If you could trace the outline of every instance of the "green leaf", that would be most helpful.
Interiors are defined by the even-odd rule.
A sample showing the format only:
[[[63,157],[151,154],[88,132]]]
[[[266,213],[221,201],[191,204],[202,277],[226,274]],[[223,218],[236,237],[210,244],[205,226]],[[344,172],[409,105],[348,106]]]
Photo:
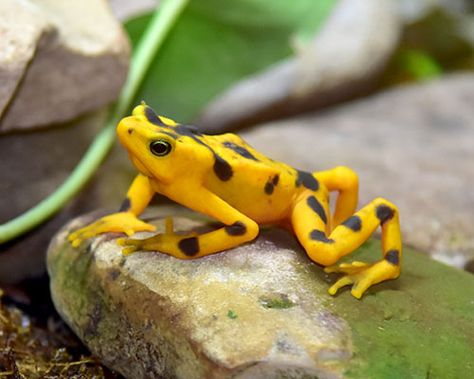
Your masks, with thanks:
[[[253,0],[237,0],[226,2],[224,7],[221,0],[200,0],[190,2],[170,34],[159,53],[155,58],[136,99],[137,103],[143,99],[158,112],[183,122],[190,122],[210,100],[232,84],[249,75],[265,69],[272,64],[292,55],[295,41],[306,41],[314,35],[325,20],[333,7],[335,0],[275,0],[271,1]],[[150,18],[148,14],[126,22],[126,28],[134,45]]]
[[[396,58],[396,59],[401,71],[415,78],[415,80],[425,80],[440,77],[443,71],[442,67],[438,64],[434,58],[420,50],[407,49],[400,52]]]

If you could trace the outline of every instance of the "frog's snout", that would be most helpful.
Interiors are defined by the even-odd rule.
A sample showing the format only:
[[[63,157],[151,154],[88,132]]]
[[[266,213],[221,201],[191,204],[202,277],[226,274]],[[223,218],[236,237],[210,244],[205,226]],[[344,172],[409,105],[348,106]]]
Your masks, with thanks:
[[[124,142],[125,141],[129,139],[131,135],[133,135],[135,131],[137,125],[133,122],[130,122],[130,117],[126,117],[119,122],[117,126],[116,131],[120,141]]]

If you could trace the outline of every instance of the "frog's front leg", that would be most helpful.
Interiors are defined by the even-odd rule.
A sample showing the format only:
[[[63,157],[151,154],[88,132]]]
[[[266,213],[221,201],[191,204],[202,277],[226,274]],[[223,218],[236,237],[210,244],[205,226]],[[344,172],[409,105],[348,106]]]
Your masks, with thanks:
[[[188,185],[183,188],[174,188],[168,196],[174,200],[196,211],[207,215],[223,223],[225,226],[216,230],[202,234],[193,233],[186,235],[179,235],[174,233],[170,219],[167,220],[166,232],[146,239],[134,239],[124,238],[117,242],[126,248],[122,251],[126,254],[139,250],[144,251],[158,251],[180,259],[189,259],[201,257],[235,247],[252,240],[257,236],[259,229],[258,224],[238,211],[216,195],[203,188],[193,191],[193,196],[189,197]]]
[[[353,285],[351,294],[358,299],[372,285],[388,279],[393,279],[399,276],[402,250],[398,211],[396,207],[385,199],[379,198],[374,200],[332,230],[328,226],[328,218],[329,212],[328,199],[317,192],[313,193],[309,191],[300,195],[294,206],[292,216],[292,224],[299,240],[312,260],[327,267],[325,272],[337,272],[346,274],[329,289],[329,294],[335,294],[339,288],[348,285]],[[373,264],[368,264],[361,262],[355,262],[348,264],[334,265],[340,258],[352,252],[365,242],[380,224],[382,228],[382,239],[383,259]]]
[[[79,246],[81,242],[85,240],[107,232],[121,232],[130,236],[139,231],[151,231],[156,230],[154,226],[139,220],[137,216],[143,212],[153,196],[154,192],[146,176],[139,174],[134,180],[127,193],[127,196],[120,209],[119,212],[105,216],[95,222],[88,225],[71,233],[68,238],[74,248]]]

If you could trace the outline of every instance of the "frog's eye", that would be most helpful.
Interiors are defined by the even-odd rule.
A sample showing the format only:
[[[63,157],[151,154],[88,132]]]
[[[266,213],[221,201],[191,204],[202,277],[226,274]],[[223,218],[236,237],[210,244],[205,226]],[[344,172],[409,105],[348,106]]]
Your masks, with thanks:
[[[170,143],[164,140],[158,140],[151,142],[149,147],[151,152],[155,155],[158,156],[164,156],[170,153],[170,152],[172,148]]]

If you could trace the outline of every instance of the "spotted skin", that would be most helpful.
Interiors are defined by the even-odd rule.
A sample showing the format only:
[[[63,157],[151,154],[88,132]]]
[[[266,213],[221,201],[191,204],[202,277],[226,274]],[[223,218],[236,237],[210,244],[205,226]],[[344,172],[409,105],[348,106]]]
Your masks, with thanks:
[[[188,237],[190,238],[185,238],[179,241],[178,244],[179,249],[187,256],[192,257],[199,253],[199,242],[197,237]]]
[[[304,187],[313,191],[317,191],[319,187],[319,184],[316,178],[310,173],[298,170],[297,171],[297,177],[295,183],[296,187],[304,186]]]
[[[382,204],[376,207],[376,214],[381,223],[382,224],[389,220],[393,217],[394,213],[394,210],[388,206],[384,204]]]
[[[243,157],[251,160],[258,161],[258,159],[251,153],[245,148],[234,143],[229,141],[225,141],[222,145],[232,150],[238,154]]]
[[[195,126],[179,124],[168,118],[158,115],[145,103],[136,107],[131,116],[124,118],[117,127],[118,138],[128,152],[132,162],[139,172],[129,189],[120,210],[70,234],[69,239],[74,246],[101,233],[122,232],[129,236],[118,240],[124,254],[130,254],[136,251],[158,251],[180,259],[194,259],[235,247],[255,239],[259,232],[259,224],[289,225],[311,260],[326,267],[326,272],[344,275],[330,287],[329,293],[334,294],[343,286],[352,285],[351,294],[359,299],[370,286],[382,281],[396,278],[400,272],[402,252],[398,210],[395,205],[382,198],[375,199],[357,211],[358,176],[346,166],[312,173],[296,169],[284,163],[273,160],[254,149],[238,136],[230,133],[214,136],[202,134]],[[189,233],[184,235],[174,233],[172,219],[166,219],[166,232],[139,239],[129,238],[138,231],[153,231],[155,227],[142,221],[138,217],[146,208],[155,193],[159,193],[189,208],[221,222],[223,226],[203,234]],[[382,228],[382,259],[372,264],[360,262],[337,264],[339,259],[355,250],[378,228]],[[332,212],[329,203],[329,193],[337,190],[338,196]],[[152,146],[167,146],[162,152],[150,150]]]
[[[319,216],[324,223],[325,224],[327,223],[327,219],[326,212],[321,203],[317,200],[315,196],[309,196],[307,199],[307,203],[310,208]]]
[[[270,178],[269,178],[264,187],[264,192],[268,195],[272,195],[274,191],[276,186],[278,185],[279,180],[279,176],[278,174]]]
[[[394,249],[387,252],[386,253],[384,258],[389,262],[394,265],[399,265],[400,258],[399,257],[400,254],[398,250],[397,250]]]
[[[245,235],[246,231],[246,227],[245,224],[239,221],[238,221],[233,224],[228,226],[225,226],[225,230],[229,236],[238,236]]]
[[[360,217],[358,216],[352,216],[342,223],[342,224],[355,232],[360,231],[362,227],[362,222]]]
[[[334,240],[327,237],[324,231],[315,229],[311,231],[309,236],[312,241],[316,241],[321,242],[327,244],[331,244],[335,242]]]

